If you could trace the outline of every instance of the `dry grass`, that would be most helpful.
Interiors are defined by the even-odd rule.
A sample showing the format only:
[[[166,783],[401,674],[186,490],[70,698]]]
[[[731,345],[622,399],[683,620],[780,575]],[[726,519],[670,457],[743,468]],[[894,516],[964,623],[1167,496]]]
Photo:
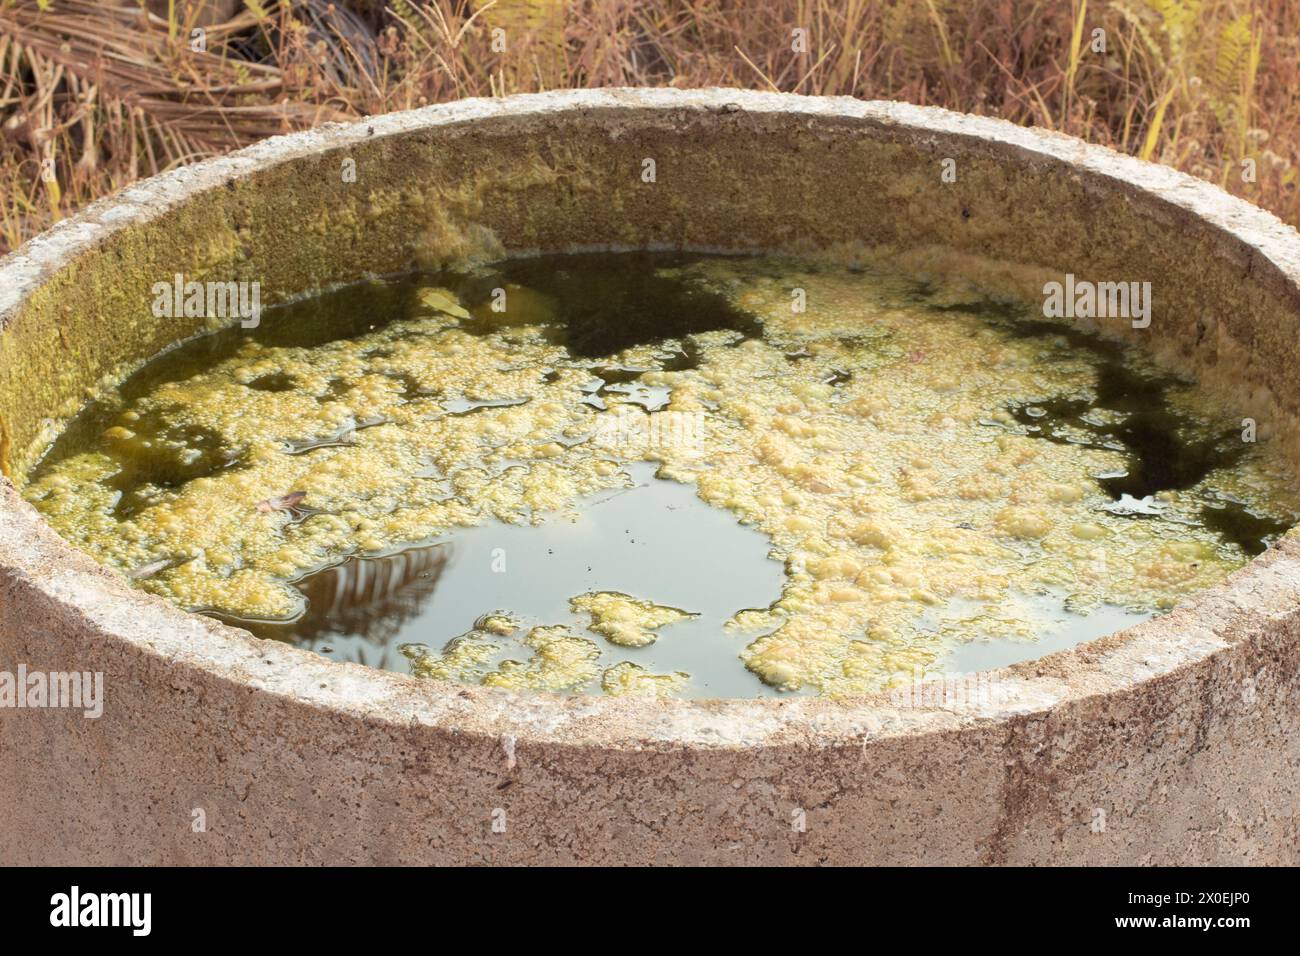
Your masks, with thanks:
[[[1062,131],[1179,167],[1266,207],[1294,225],[1300,221],[1300,3],[1290,0],[631,0],[558,3],[551,0],[390,0],[278,0],[10,0],[0,0],[0,252],[12,247],[74,209],[138,178],[320,121],[408,108],[443,100],[567,87],[668,85],[682,87],[720,85],[904,100],[990,115]],[[205,51],[192,50],[191,30],[206,22]],[[1106,53],[1093,50],[1096,28],[1105,30]],[[1254,161],[1254,182],[1242,177],[1244,161]]]

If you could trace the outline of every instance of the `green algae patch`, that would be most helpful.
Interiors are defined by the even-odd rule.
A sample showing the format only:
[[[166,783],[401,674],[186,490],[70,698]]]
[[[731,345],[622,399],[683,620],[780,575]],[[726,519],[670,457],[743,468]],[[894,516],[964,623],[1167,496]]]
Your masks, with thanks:
[[[636,696],[669,697],[676,696],[689,682],[691,676],[683,672],[662,674],[650,673],[640,665],[630,662],[621,662],[605,670],[601,677],[601,687],[604,693],[611,696]]]
[[[690,675],[683,672],[656,674],[629,660],[603,668],[599,662],[599,647],[589,639],[576,634],[566,625],[527,626],[507,614],[488,614],[478,620],[473,629],[448,641],[437,653],[424,645],[406,644],[399,649],[411,663],[411,671],[415,676],[514,689],[575,692],[591,684],[610,696],[637,695],[674,696],[690,682]]]
[[[593,641],[574,634],[564,625],[535,626],[516,634],[519,626],[508,618],[501,616],[453,639],[437,654],[419,645],[405,645],[401,650],[412,662],[411,672],[417,676],[472,683],[501,688],[556,692],[573,691],[595,680],[600,675],[599,649]],[[523,652],[525,659],[510,657],[493,663],[506,646],[514,653]],[[503,630],[516,638],[508,644],[501,639]]]
[[[294,629],[307,609],[376,601],[390,623],[407,603],[437,602],[438,567],[467,530],[571,521],[603,497],[633,489],[633,469],[652,462],[655,480],[691,488],[699,505],[762,534],[785,573],[770,606],[730,608],[728,662],[768,692],[846,695],[873,692],[942,668],[953,649],[995,639],[1032,643],[1059,628],[1063,611],[1083,637],[1101,635],[1106,608],[1150,616],[1217,582],[1288,529],[1298,514],[1289,465],[1267,443],[1243,441],[1240,418],[1127,346],[1034,318],[1032,310],[984,298],[958,282],[935,283],[823,261],[626,254],[522,259],[362,285],[269,312],[258,331],[226,330],[164,354],[84,411],[31,473],[23,493],[64,537],[146,589],[189,609]],[[529,624],[507,607],[435,649],[379,628],[414,675],[534,691],[669,695],[691,693],[692,670],[671,658],[696,621],[693,612],[663,603],[652,581],[557,595],[558,606]],[[483,568],[481,609],[497,607],[493,569]]]
[[[590,617],[588,629],[620,647],[646,647],[657,641],[659,629],[693,617],[690,613],[674,608],[659,605],[616,592],[597,592],[581,595],[570,600],[570,606],[574,611],[587,613]]]
[[[556,692],[573,690],[594,680],[599,672],[599,648],[590,640],[574,634],[564,625],[534,627],[527,632],[521,642],[533,652],[527,661],[511,659],[502,662],[497,669],[487,674],[481,682],[486,686],[523,690],[540,690]]]

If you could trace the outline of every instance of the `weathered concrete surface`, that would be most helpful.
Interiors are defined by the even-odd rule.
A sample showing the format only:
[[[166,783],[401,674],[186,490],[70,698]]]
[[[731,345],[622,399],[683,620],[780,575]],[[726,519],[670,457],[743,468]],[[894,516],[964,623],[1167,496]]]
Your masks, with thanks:
[[[526,695],[431,682],[329,661],[172,609],[69,547],[0,478],[0,669],[103,671],[107,702],[97,721],[66,710],[0,710],[0,863],[560,862],[929,863],[1300,863],[1300,641],[1300,542],[1293,535],[1216,588],[1164,617],[1082,647],[987,675],[984,698],[922,708],[906,700],[646,701]],[[150,285],[179,271],[193,278],[258,279],[272,300],[373,273],[473,254],[633,245],[709,248],[819,248],[967,275],[991,287],[1024,292],[1061,273],[1154,282],[1156,318],[1142,340],[1259,418],[1261,434],[1295,449],[1300,398],[1300,236],[1269,215],[1198,181],[1059,136],[915,106],[727,91],[572,92],[453,104],[285,137],[137,185],[60,225],[0,263],[0,460],[14,479],[90,389],[198,328],[149,316]],[[958,183],[940,183],[939,162],[957,159]],[[342,159],[356,159],[358,183],[340,183]],[[657,183],[640,182],[644,157],[657,159]]]

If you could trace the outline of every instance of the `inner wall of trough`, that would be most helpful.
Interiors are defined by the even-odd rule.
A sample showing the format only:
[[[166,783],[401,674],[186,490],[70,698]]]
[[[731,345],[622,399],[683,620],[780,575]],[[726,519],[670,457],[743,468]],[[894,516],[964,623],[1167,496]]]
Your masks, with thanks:
[[[507,253],[562,250],[603,245],[830,252],[848,261],[891,263],[917,273],[964,275],[992,292],[1041,303],[1043,283],[1072,272],[1081,279],[1152,282],[1152,327],[1134,331],[1125,319],[1101,324],[1106,333],[1137,338],[1172,366],[1195,375],[1227,404],[1257,419],[1260,438],[1281,437],[1293,461],[1300,462],[1300,431],[1295,426],[1300,394],[1300,289],[1243,243],[1176,207],[1124,185],[1003,144],[870,122],[795,114],[674,110],[594,110],[484,120],[349,143],[230,180],[143,224],[129,226],[60,270],[0,323],[0,467],[17,484],[60,427],[100,387],[168,346],[204,330],[204,320],[152,316],[153,283],[172,280],[260,281],[263,307],[340,282]],[[941,181],[942,160],[956,160],[957,183]],[[356,183],[342,182],[342,163],[356,162]],[[641,179],[646,158],[655,160],[655,183]]]

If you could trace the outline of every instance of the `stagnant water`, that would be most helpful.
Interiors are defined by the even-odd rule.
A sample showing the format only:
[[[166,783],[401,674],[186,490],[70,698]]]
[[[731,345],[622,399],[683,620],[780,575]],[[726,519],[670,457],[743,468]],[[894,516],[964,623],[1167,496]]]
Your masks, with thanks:
[[[1123,347],[954,288],[817,262],[622,253],[515,260],[474,270],[367,283],[268,312],[258,330],[231,329],[174,347],[82,412],[34,470],[24,491],[60,532],[140,585],[186,606],[331,657],[424,675],[538,690],[716,697],[872,691],[931,674],[976,670],[1037,656],[1134,623],[1213,583],[1265,547],[1297,520],[1289,467],[1241,436],[1240,418]]]

